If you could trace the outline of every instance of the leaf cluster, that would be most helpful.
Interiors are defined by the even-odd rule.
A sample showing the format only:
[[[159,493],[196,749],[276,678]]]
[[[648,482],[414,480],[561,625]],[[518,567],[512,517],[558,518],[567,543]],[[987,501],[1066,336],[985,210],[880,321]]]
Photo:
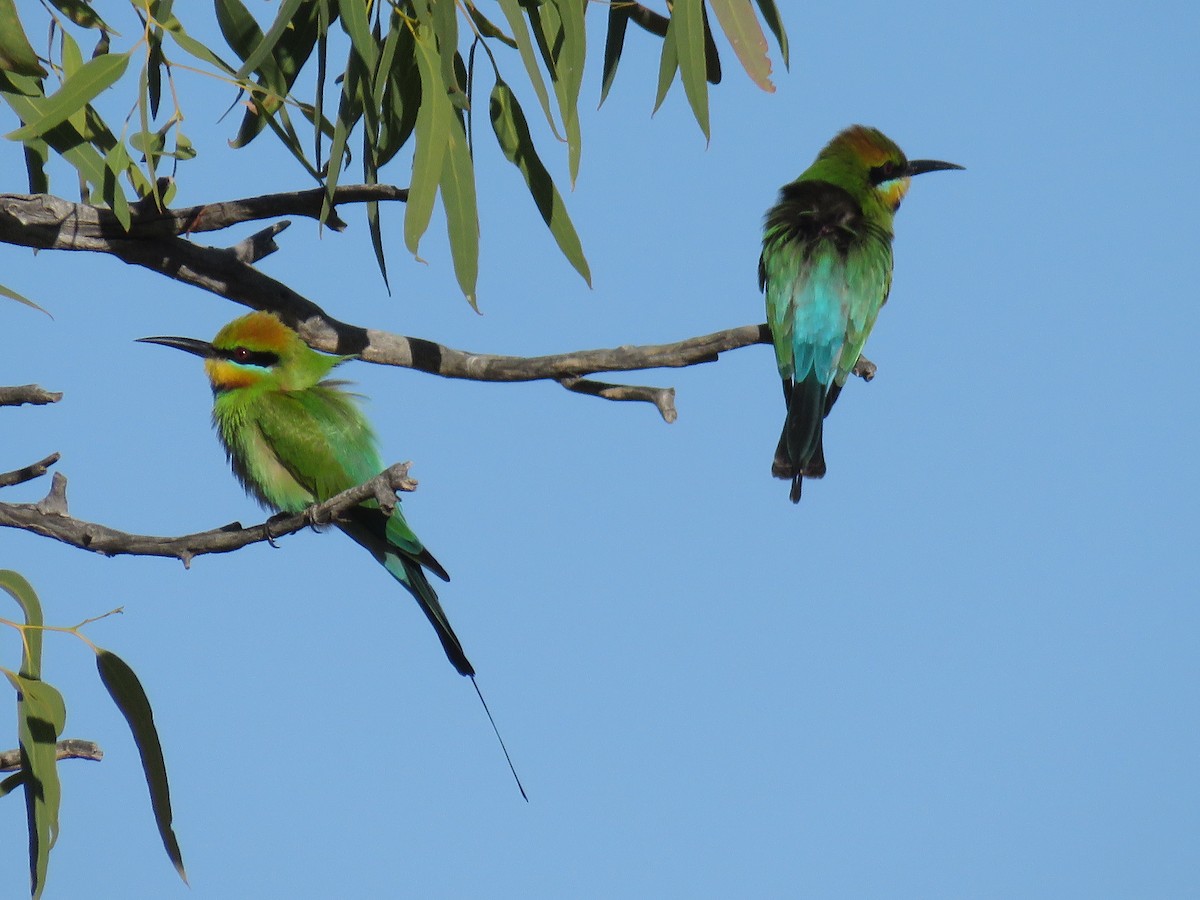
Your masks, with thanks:
[[[335,190],[357,155],[363,183],[378,184],[381,169],[411,147],[411,179],[403,226],[404,244],[416,258],[440,195],[456,278],[466,298],[474,305],[478,274],[479,222],[472,145],[477,98],[475,65],[483,58],[492,74],[486,113],[502,155],[518,170],[561,253],[587,282],[592,278],[579,235],[537,146],[522,103],[504,72],[517,61],[550,132],[565,145],[570,183],[578,176],[582,151],[579,105],[587,47],[585,15],[592,6],[607,10],[601,103],[613,84],[631,22],[662,40],[655,110],[679,73],[690,108],[706,138],[710,133],[707,84],[720,82],[721,68],[709,18],[710,8],[745,71],[763,90],[773,90],[762,16],[787,63],[788,45],[774,0],[730,0],[673,0],[666,15],[625,0],[498,0],[495,20],[469,0],[282,0],[271,23],[260,24],[243,0],[214,0],[213,9],[232,60],[195,38],[189,26],[197,8],[167,0],[137,0],[131,4],[137,27],[122,37],[84,0],[45,0],[50,36],[45,57],[34,52],[11,0],[0,0],[0,97],[23,123],[4,136],[23,145],[31,194],[49,192],[48,161],[57,156],[75,169],[84,201],[108,206],[126,229],[131,223],[130,203],[169,204],[174,185],[160,177],[168,160],[173,175],[198,152],[181,127],[185,119],[174,83],[177,70],[197,71],[230,83],[245,110],[230,147],[242,149],[269,131],[304,172],[326,191],[322,221],[332,215]],[[135,102],[123,122],[103,118],[93,102],[128,73],[136,74]],[[368,202],[365,213],[380,272],[387,278],[378,202]],[[79,41],[89,34],[96,39],[86,62]],[[332,49],[345,46],[345,58],[331,59]]]
[[[21,786],[24,790],[28,828],[31,895],[39,898],[45,886],[50,852],[58,837],[61,788],[57,767],[57,744],[66,724],[66,704],[60,692],[42,678],[42,644],[44,631],[59,631],[74,634],[94,650],[99,678],[129,725],[141,758],[150,795],[153,813],[165,850],[181,877],[186,881],[181,852],[172,827],[172,815],[166,769],[150,703],[136,674],[119,656],[90,642],[79,630],[88,622],[69,628],[45,626],[40,600],[27,579],[12,570],[0,570],[0,588],[16,601],[23,614],[22,623],[0,618],[0,622],[19,630],[22,643],[22,661],[18,671],[0,666],[16,694],[20,769],[0,782],[0,798]]]

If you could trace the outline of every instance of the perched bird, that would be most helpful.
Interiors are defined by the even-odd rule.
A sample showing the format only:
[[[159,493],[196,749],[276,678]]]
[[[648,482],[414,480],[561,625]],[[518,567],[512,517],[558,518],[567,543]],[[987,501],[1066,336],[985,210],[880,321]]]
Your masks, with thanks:
[[[345,382],[323,380],[333,368],[350,357],[326,355],[313,350],[273,313],[253,312],[229,323],[219,331],[212,343],[183,337],[146,337],[139,341],[173,347],[202,357],[214,396],[213,423],[236,477],[246,490],[268,508],[293,514],[364,482],[383,471],[373,431],[351,395],[342,389]],[[446,655],[460,674],[470,677],[523,797],[528,799],[476,679],[475,674],[424,570],[448,582],[450,576],[409,527],[398,503],[388,516],[375,500],[367,500],[344,514],[335,524],[366,549],[412,594],[438,635]]]
[[[295,513],[364,482],[383,471],[374,434],[352,395],[342,389],[344,382],[324,380],[333,368],[349,358],[315,352],[273,313],[254,312],[234,320],[221,329],[212,343],[183,337],[146,337],[140,341],[173,347],[202,357],[214,395],[213,423],[237,479],[263,505],[281,513]],[[398,502],[390,517],[371,499],[350,510],[336,525],[365,548],[413,595],[434,628],[451,663],[464,676],[475,674],[424,570],[448,582],[449,576],[407,524]]]
[[[766,213],[758,286],[765,291],[767,314],[788,411],[772,467],[774,476],[791,480],[790,500],[800,502],[803,477],[820,478],[827,472],[823,450],[823,422],[857,361],[891,286],[893,217],[909,187],[911,176],[933,171],[964,168],[955,164],[931,160],[907,160],[900,148],[877,129],[855,125],[838,134],[799,178],[781,189],[778,202]]]

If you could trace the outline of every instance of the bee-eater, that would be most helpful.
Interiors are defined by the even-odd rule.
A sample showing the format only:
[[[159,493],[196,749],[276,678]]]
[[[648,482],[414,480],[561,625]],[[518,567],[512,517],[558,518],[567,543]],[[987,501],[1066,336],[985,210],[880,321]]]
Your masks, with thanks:
[[[758,286],[765,291],[767,314],[788,411],[771,470],[775,477],[792,480],[790,498],[796,504],[801,498],[802,478],[821,478],[826,471],[823,447],[823,422],[856,363],[890,289],[893,266],[893,217],[909,187],[911,176],[933,171],[964,168],[955,164],[932,160],[907,160],[900,148],[877,129],[855,125],[835,136],[799,178],[781,189],[778,203],[766,213]]]
[[[383,470],[372,428],[356,404],[356,396],[343,390],[344,382],[324,380],[331,370],[351,357],[321,354],[307,346],[297,333],[270,312],[253,312],[224,325],[211,343],[184,337],[147,337],[139,340],[173,347],[202,357],[214,396],[213,423],[238,481],[265,506],[283,513],[296,513],[372,478]],[[412,594],[438,635],[447,656],[458,672],[470,678],[523,798],[527,796],[469,662],[426,575],[426,568],[446,582],[450,577],[406,523],[398,500],[390,516],[373,500],[367,500],[343,514],[335,524],[366,549]]]
[[[179,337],[148,337],[139,340],[173,347],[202,357],[214,396],[212,420],[238,482],[263,505],[281,513],[296,513],[372,478],[383,470],[372,428],[341,381],[324,380],[333,368],[350,357],[327,355],[313,350],[273,313],[254,312],[234,320],[221,329],[212,342]],[[366,549],[413,595],[437,633],[448,658],[461,675],[476,675],[427,577],[426,569],[447,582],[450,577],[407,524],[398,501],[390,517],[372,499],[350,510],[335,524]]]

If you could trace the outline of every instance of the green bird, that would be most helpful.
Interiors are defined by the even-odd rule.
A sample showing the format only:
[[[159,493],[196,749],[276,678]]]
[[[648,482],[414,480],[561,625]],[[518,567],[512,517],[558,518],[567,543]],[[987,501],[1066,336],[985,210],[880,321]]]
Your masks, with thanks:
[[[893,219],[914,175],[964,167],[936,160],[907,160],[900,148],[877,129],[855,125],[838,134],[799,178],[781,189],[778,202],[766,213],[759,276],[759,288],[765,291],[767,315],[788,412],[772,465],[774,476],[791,481],[790,500],[800,502],[803,478],[821,478],[826,472],[823,445],[823,423],[858,359],[891,286]]]
[[[355,396],[343,390],[345,382],[325,380],[331,370],[351,357],[321,354],[307,346],[298,334],[272,313],[254,312],[234,320],[221,329],[211,343],[184,337],[147,337],[138,340],[176,348],[202,357],[214,396],[212,421],[238,481],[264,506],[282,513],[297,513],[372,478],[383,470],[372,428],[357,405]],[[335,525],[365,548],[411,593],[438,635],[446,655],[459,673],[470,678],[523,798],[528,798],[475,677],[476,673],[450,623],[427,576],[426,570],[447,582],[450,576],[410,528],[397,502],[391,515],[386,514],[375,500],[367,500],[342,515]]]
[[[325,380],[333,368],[350,358],[315,352],[273,313],[254,312],[234,320],[221,329],[212,342],[179,337],[147,337],[139,340],[179,349],[202,357],[214,396],[212,421],[239,483],[264,506],[281,513],[294,514],[372,478],[383,470],[372,429],[352,395],[343,389],[344,382]],[[412,594],[436,632],[449,659],[459,673],[473,678],[475,674],[426,574],[427,570],[446,582],[450,577],[409,526],[398,501],[390,517],[371,499],[348,511],[336,525],[368,551]]]

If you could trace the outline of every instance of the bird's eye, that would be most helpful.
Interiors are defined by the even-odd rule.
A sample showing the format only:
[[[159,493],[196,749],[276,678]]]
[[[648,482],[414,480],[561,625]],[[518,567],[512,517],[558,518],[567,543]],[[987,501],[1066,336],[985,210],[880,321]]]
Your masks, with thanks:
[[[249,361],[251,357],[251,352],[245,347],[238,346],[232,352],[232,357],[234,361],[244,363]]]

